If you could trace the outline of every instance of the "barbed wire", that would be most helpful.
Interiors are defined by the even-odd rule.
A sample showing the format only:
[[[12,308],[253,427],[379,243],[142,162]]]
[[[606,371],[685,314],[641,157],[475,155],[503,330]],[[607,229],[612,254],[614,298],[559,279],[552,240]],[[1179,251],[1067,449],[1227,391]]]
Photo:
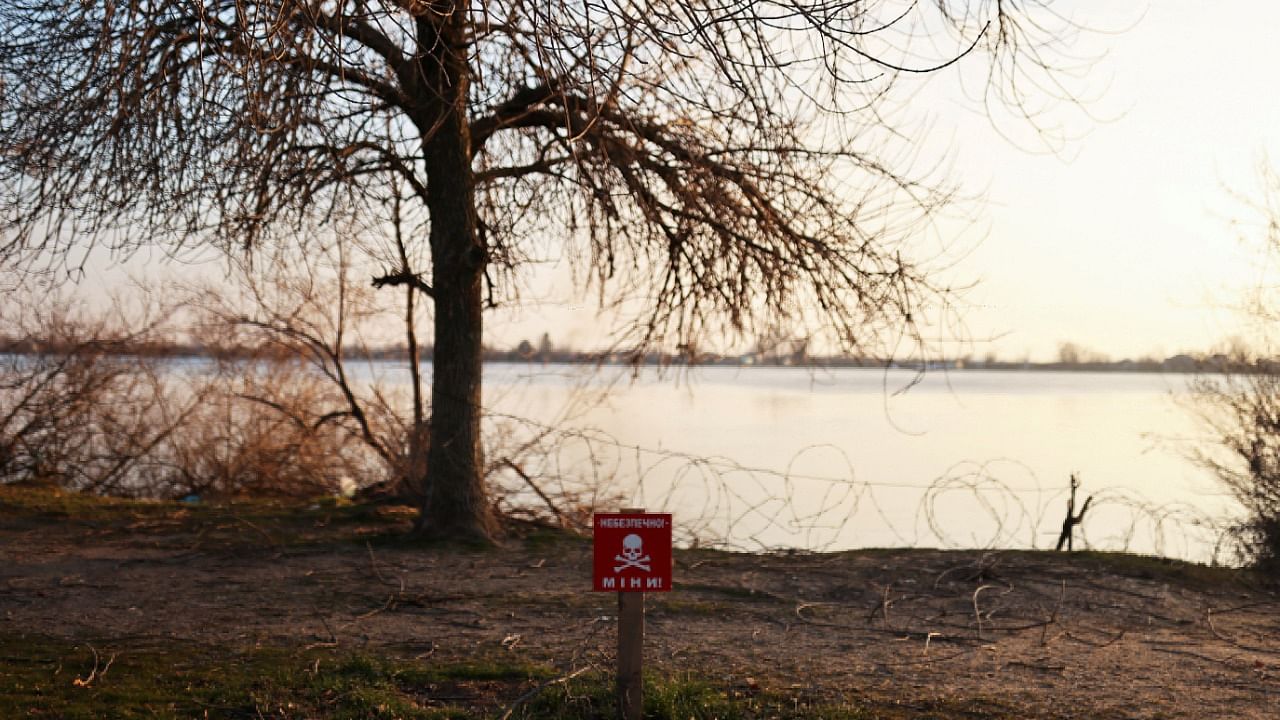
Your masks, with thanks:
[[[1058,536],[1070,488],[1068,483],[1043,484],[1031,467],[1011,457],[958,462],[936,477],[921,481],[861,479],[845,450],[828,444],[800,448],[782,469],[744,464],[728,458],[621,441],[600,429],[565,429],[494,411],[489,417],[504,421],[506,433],[521,427],[546,438],[538,477],[556,478],[562,489],[578,484],[579,489],[609,487],[628,505],[675,512],[682,545],[758,551],[823,551],[879,546],[1003,549],[1036,549],[1050,546]],[[1085,549],[1147,553],[1217,564],[1229,561],[1231,518],[1217,517],[1186,502],[1159,503],[1127,488],[1102,488],[1093,492],[1093,505],[1076,532]],[[841,472],[828,474],[796,471],[814,453],[823,453],[828,467],[841,467]]]

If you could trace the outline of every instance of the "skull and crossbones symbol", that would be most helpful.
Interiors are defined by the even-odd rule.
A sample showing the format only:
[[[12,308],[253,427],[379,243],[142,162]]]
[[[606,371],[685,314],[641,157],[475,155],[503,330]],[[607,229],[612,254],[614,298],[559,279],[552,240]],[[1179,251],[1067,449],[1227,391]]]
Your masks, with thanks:
[[[643,540],[638,534],[629,534],[623,538],[623,548],[621,554],[615,555],[615,560],[621,564],[614,568],[614,572],[616,573],[628,568],[633,568],[647,572],[651,572],[650,564],[651,558],[649,554],[643,554]]]

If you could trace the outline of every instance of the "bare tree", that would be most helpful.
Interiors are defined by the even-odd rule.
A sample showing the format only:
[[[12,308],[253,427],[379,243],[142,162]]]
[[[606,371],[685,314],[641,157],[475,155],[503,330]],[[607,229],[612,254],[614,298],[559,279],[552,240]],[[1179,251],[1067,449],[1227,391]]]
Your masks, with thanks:
[[[1110,360],[1105,354],[1095,351],[1072,342],[1061,342],[1058,349],[1058,363],[1069,366],[1085,365],[1106,363]]]
[[[576,259],[586,287],[629,319],[623,337],[639,355],[650,347],[700,347],[707,336],[751,337],[761,319],[827,329],[835,342],[857,348],[881,331],[910,329],[929,300],[940,293],[905,247],[920,221],[949,197],[901,154],[913,146],[891,121],[895,80],[948,66],[974,51],[989,53],[987,97],[1009,100],[1027,116],[1021,90],[1051,65],[1056,37],[1041,22],[1058,19],[1040,3],[846,0],[630,0],[594,4],[436,0],[5,0],[0,6],[0,190],[6,259],[49,268],[81,259],[84,242],[124,252],[153,243],[177,253],[211,244],[229,249],[297,242],[297,230],[343,216],[421,230],[376,280],[378,285],[411,289],[433,303],[434,349],[426,492],[419,528],[427,533],[491,537],[497,528],[483,479],[480,429],[482,312],[515,297],[517,272],[529,259],[552,253]]]

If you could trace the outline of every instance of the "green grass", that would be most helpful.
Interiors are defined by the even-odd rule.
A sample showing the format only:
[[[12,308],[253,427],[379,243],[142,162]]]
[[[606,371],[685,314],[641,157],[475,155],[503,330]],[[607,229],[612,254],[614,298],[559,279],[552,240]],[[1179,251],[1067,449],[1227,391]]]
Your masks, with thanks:
[[[906,698],[900,703],[866,702],[856,698],[842,700],[803,688],[771,689],[744,685],[726,686],[690,673],[670,675],[646,673],[643,716],[648,720],[1021,720],[1027,713],[1002,700],[993,698],[953,698],[941,700]],[[511,717],[525,720],[610,720],[616,716],[613,676],[599,672],[584,675],[569,682],[548,687],[527,704],[518,708]]]
[[[1208,565],[1180,560],[1119,552],[1097,551],[1093,550],[1059,554],[1044,552],[1039,554],[1054,554],[1071,563],[1087,563],[1113,574],[1147,580],[1165,581],[1192,588],[1202,588],[1242,582],[1253,582],[1261,579],[1257,574],[1247,569]]]
[[[74,643],[42,636],[0,634],[0,718],[56,718],[60,720],[117,720],[206,718],[237,720],[477,720],[501,717],[508,709],[519,720],[603,720],[616,717],[613,677],[598,669],[566,680],[552,669],[507,655],[452,661],[376,656],[367,652],[273,647],[237,648],[143,639]],[[1018,718],[995,702],[906,703],[900,706],[839,701],[803,690],[773,690],[745,684],[727,685],[690,673],[664,674],[654,671],[646,674],[644,715],[648,720],[904,720],[908,718]]]
[[[881,716],[860,708],[804,699],[796,695],[741,688],[726,688],[688,673],[671,676],[647,673],[645,682],[643,715],[648,720],[762,720],[766,718],[780,720],[867,720]],[[616,698],[612,676],[602,672],[579,676],[571,681],[546,688],[534,699],[517,709],[511,717],[527,720],[602,720],[616,717]]]
[[[364,653],[277,648],[230,649],[186,643],[104,641],[76,644],[44,637],[4,635],[0,637],[0,717],[78,720],[153,718],[321,718],[375,720],[411,720],[488,717],[502,700],[552,676],[548,668],[509,660],[448,663],[377,657]]]
[[[162,514],[178,504],[104,497],[64,491],[48,486],[34,486],[0,485],[0,514],[10,518],[35,521],[44,520],[63,520],[96,521]]]

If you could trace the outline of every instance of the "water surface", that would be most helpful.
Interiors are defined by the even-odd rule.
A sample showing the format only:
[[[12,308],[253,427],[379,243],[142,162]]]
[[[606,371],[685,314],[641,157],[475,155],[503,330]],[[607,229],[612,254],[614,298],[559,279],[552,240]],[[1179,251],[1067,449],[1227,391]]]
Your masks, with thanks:
[[[492,411],[582,430],[534,468],[545,477],[609,481],[636,505],[672,511],[684,529],[740,547],[832,549],[876,546],[1051,547],[1056,540],[1065,510],[1069,477],[1074,473],[1082,480],[1082,495],[1096,495],[1084,532],[1090,546],[1209,559],[1215,535],[1206,524],[1223,520],[1235,510],[1211,475],[1188,459],[1189,452],[1212,442],[1188,409],[1187,376],[1170,374],[1013,371],[933,371],[920,378],[909,370],[706,367],[667,372],[541,364],[494,364],[486,367],[486,403]]]

